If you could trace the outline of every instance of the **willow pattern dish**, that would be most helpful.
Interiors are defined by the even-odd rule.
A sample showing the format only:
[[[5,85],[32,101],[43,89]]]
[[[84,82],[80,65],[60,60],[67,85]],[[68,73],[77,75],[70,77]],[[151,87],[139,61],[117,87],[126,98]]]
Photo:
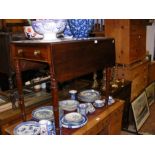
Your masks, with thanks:
[[[100,99],[101,97],[100,93],[98,91],[91,89],[82,91],[78,94],[78,98],[80,101],[87,102],[94,102],[96,100]]]
[[[40,133],[40,127],[38,122],[32,121],[26,121],[28,122],[23,122],[18,125],[14,128],[14,132],[13,130],[14,135],[39,135]]]
[[[82,121],[82,115],[80,113],[76,112],[72,112],[70,113],[69,113],[64,116],[64,120],[69,123],[70,123],[74,122],[72,123],[78,123]]]
[[[33,111],[32,110],[32,115],[33,119],[38,120],[36,121],[43,120],[53,120],[54,119],[53,110],[53,106],[46,106],[38,108]]]
[[[67,128],[73,128],[71,129],[75,128],[79,128],[83,126],[87,123],[88,119],[87,117],[82,115],[82,119],[79,123],[75,123],[71,122],[71,123],[66,122],[64,117],[61,119],[62,127]]]
[[[75,111],[76,110],[79,103],[78,101],[74,100],[62,100],[64,101],[59,101],[59,106],[60,104],[61,109],[68,111]]]

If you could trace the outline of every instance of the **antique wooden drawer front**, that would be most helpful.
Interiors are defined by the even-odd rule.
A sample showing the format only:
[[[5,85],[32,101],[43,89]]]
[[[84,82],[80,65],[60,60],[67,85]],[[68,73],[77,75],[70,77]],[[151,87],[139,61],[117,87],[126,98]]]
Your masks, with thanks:
[[[87,131],[87,135],[95,135],[97,132],[99,134],[102,130],[105,131],[107,131],[105,130],[109,128],[108,127],[110,119],[108,116],[107,118],[106,118],[102,120],[97,122],[95,126],[92,126],[94,127],[90,129],[92,130]],[[106,134],[108,133],[103,133]]]
[[[109,127],[109,134],[116,135],[116,134],[120,134],[121,122],[120,120],[122,120],[123,108],[123,106],[120,107],[120,108],[114,111],[111,115]],[[115,127],[112,127],[113,126]]]
[[[48,59],[48,54],[45,53],[49,52],[48,47],[49,46],[27,46],[29,47],[23,46],[17,46],[16,53],[15,55],[18,57],[22,58],[23,59],[27,59],[41,61],[47,61]]]

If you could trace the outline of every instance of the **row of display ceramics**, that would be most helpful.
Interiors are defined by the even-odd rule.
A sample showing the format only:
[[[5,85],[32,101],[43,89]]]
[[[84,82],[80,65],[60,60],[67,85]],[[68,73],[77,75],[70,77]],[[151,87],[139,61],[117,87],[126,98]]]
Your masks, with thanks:
[[[92,19],[67,19],[69,20],[63,19],[43,19],[41,20],[35,20],[31,22],[32,24],[32,26],[26,26],[24,27],[24,31],[26,38],[31,39],[38,39],[49,40],[53,40],[57,39],[60,34],[64,35],[64,37],[69,38],[67,37],[80,38],[88,38],[91,31],[92,31],[94,23],[94,20]]]
[[[95,112],[95,108],[100,108],[104,106],[105,104],[105,99],[101,100],[101,96],[99,92],[95,90],[91,89],[87,90],[85,90],[80,92],[78,95],[78,99],[79,99],[84,103],[80,103],[79,101],[71,99],[60,101],[59,100],[59,105],[60,123],[60,127],[71,128],[79,128],[85,125],[88,121],[87,114],[91,114]],[[26,135],[30,134],[34,135],[41,134],[55,134],[54,115],[53,110],[53,106],[45,106],[36,109],[32,111],[32,119],[36,121],[32,121],[24,122],[16,126],[14,130],[14,134],[19,135]],[[42,125],[37,123],[41,121],[49,121],[48,127],[48,131],[50,132],[46,132],[39,126]],[[109,98],[108,104],[110,105],[114,103],[114,100],[110,95]],[[65,114],[64,115],[64,111],[66,111],[69,113]]]

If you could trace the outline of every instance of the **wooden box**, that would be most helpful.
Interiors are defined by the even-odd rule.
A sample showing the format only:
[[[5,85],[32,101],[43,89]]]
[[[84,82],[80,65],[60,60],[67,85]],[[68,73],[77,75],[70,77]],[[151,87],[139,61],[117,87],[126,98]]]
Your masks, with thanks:
[[[144,59],[144,58],[146,54],[146,21],[141,19],[139,20],[122,19],[120,20],[116,19],[108,20],[109,19],[105,20],[105,36],[108,37],[112,37],[115,39],[116,51],[116,63],[121,64],[130,64],[138,61]]]
[[[147,86],[148,82],[148,68],[149,62],[145,60],[131,65],[122,66],[118,66],[117,69],[117,78],[120,79],[124,79],[132,81],[131,94],[131,101],[138,96],[143,89]]]

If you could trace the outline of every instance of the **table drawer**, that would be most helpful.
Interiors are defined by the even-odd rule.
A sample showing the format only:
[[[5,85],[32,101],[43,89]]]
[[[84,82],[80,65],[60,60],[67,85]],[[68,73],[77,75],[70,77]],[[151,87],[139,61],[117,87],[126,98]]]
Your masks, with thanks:
[[[48,57],[50,53],[50,47],[48,46],[27,46],[29,47],[23,46],[17,46],[15,52],[15,56],[22,59],[26,59],[38,61],[48,61]]]

